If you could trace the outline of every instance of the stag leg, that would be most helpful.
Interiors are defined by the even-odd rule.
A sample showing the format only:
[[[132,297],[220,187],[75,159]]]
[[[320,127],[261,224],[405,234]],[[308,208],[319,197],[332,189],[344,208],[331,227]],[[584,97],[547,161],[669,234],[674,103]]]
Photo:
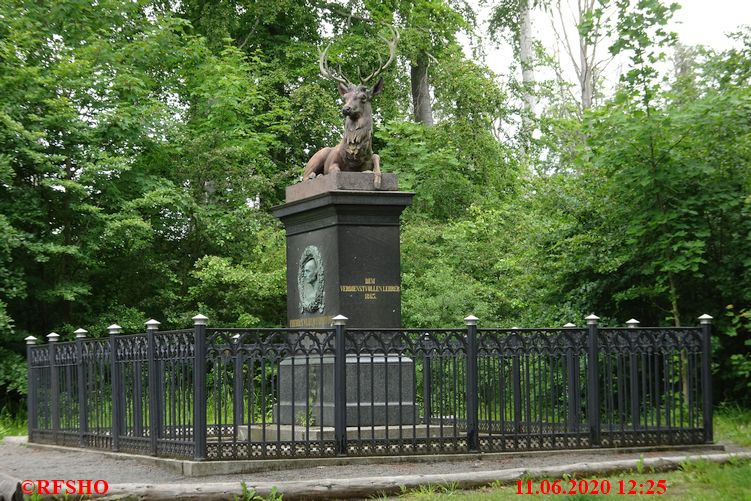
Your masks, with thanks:
[[[313,179],[318,175],[324,173],[324,166],[330,153],[334,149],[330,147],[326,147],[316,152],[307,163],[304,170],[303,176],[303,180]]]
[[[332,148],[330,153],[326,159],[323,170],[323,174],[326,175],[333,173],[340,172],[341,170],[340,162],[339,147]]]
[[[372,154],[372,160],[374,176],[374,186],[376,190],[380,189],[381,185],[381,175],[380,162],[380,158],[378,154]]]

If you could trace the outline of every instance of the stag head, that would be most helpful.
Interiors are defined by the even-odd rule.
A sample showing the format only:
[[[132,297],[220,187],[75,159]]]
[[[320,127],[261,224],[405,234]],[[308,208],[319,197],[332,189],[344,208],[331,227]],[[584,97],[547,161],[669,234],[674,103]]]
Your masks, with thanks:
[[[329,67],[327,57],[331,44],[327,46],[320,56],[319,66],[322,77],[338,82],[338,90],[344,101],[342,113],[345,117],[356,119],[365,112],[370,110],[370,100],[382,91],[384,83],[382,76],[371,90],[367,85],[370,81],[381,74],[395,59],[396,48],[399,38],[398,32],[394,27],[389,26],[392,36],[391,40],[379,35],[389,48],[389,56],[385,63],[379,54],[379,67],[363,78],[359,65],[357,68],[360,84],[356,85],[344,76],[340,67],[335,71]]]
[[[350,86],[348,87],[340,83],[338,87],[339,93],[343,100],[342,114],[345,118],[349,118],[352,120],[356,120],[363,116],[371,113],[371,100],[383,90],[384,82],[382,76],[371,90],[365,85]]]

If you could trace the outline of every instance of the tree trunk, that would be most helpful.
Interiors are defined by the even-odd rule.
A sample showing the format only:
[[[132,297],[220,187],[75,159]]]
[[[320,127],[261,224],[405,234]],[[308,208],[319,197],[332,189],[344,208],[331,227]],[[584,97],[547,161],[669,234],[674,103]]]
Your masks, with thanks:
[[[428,56],[422,51],[418,56],[416,61],[412,62],[411,69],[411,78],[412,96],[414,111],[414,117],[416,122],[421,123],[427,126],[433,126],[433,121],[432,106],[430,93],[428,73]]]
[[[683,400],[683,405],[688,406],[690,396],[689,387],[688,360],[685,350],[680,350],[680,363],[681,381]],[[678,306],[678,295],[673,274],[669,272],[669,282],[671,302],[671,308],[674,319],[674,327],[681,327],[679,307]]]
[[[533,70],[534,64],[533,38],[531,16],[531,9],[530,0],[525,1],[521,1],[519,5],[520,10],[519,15],[520,22],[519,29],[519,34],[520,60],[522,71],[522,79],[524,86],[524,96],[525,110],[534,116],[536,104],[536,97],[534,93],[535,76]]]

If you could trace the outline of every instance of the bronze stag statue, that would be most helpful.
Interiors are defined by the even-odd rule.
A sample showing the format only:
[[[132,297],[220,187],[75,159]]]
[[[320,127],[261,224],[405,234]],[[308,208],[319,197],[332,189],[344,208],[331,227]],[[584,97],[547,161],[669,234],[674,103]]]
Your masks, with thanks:
[[[389,57],[385,64],[381,62],[380,67],[365,77],[360,77],[360,85],[355,85],[341,74],[341,70],[337,73],[328,68],[327,55],[330,44],[321,54],[319,64],[320,72],[323,77],[337,82],[339,92],[343,100],[342,114],[345,120],[342,140],[337,146],[324,148],[315,153],[305,165],[303,180],[313,179],[317,176],[341,171],[350,172],[374,172],[374,187],[379,190],[381,182],[380,157],[372,152],[372,115],[371,100],[382,91],[384,84],[382,76],[371,89],[367,85],[369,81],[378,76],[394,61],[398,34],[395,28],[391,28],[393,37],[390,41],[382,37],[389,47]]]

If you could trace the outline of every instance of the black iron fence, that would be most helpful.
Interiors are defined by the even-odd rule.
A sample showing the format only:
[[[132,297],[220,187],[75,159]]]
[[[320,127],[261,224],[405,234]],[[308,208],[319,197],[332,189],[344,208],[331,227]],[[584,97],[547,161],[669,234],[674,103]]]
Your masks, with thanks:
[[[712,442],[712,399],[710,369],[711,317],[702,316],[700,327],[664,328],[600,328],[595,316],[588,317],[586,328],[526,329],[481,329],[470,316],[462,329],[347,329],[345,317],[335,317],[332,329],[237,329],[207,328],[205,317],[198,315],[193,329],[163,332],[156,321],[148,321],[146,333],[122,335],[119,326],[110,326],[109,338],[91,339],[80,329],[74,342],[59,342],[53,332],[47,345],[39,346],[29,337],[29,441],[169,457],[205,460],[454,453],[706,443]]]

